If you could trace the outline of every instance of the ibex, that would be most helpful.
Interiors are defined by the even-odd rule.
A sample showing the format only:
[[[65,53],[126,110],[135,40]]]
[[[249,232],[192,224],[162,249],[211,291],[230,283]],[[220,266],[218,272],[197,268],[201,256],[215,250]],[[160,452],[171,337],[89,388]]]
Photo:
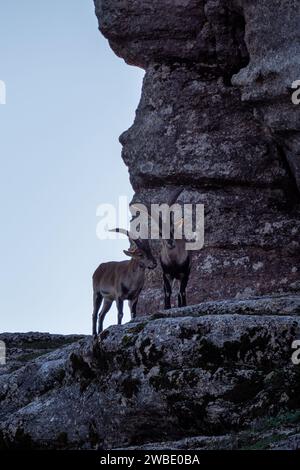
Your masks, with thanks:
[[[186,295],[186,288],[188,283],[191,267],[191,257],[189,251],[185,249],[186,241],[184,238],[179,239],[175,239],[175,226],[183,224],[182,216],[179,221],[175,221],[173,217],[170,224],[165,220],[161,221],[159,215],[157,219],[153,217],[151,210],[151,219],[154,224],[158,224],[159,228],[159,235],[162,241],[162,244],[160,254],[160,261],[163,273],[164,291],[164,303],[165,309],[171,309],[171,303],[172,289],[175,281],[178,280],[180,284],[178,295],[178,307],[187,306]],[[172,207],[183,190],[179,189],[172,193],[167,203],[170,209],[168,213],[168,217],[171,217],[172,211],[171,213]],[[167,232],[166,227],[170,227],[170,236],[166,239],[163,238],[163,234]],[[133,207],[141,211],[141,207],[133,205]]]
[[[172,289],[176,280],[180,282],[178,296],[178,307],[182,307],[187,305],[186,296],[186,288],[188,283],[191,267],[191,257],[189,251],[185,249],[186,241],[184,238],[179,239],[175,239],[175,224],[179,224],[182,225],[183,221],[175,222],[173,218],[170,225],[170,238],[166,239],[162,239],[162,243],[160,255],[160,261],[163,273],[164,289],[164,303],[165,309],[171,309],[171,303]],[[169,199],[168,204],[170,208],[176,201],[183,189],[175,191]]]
[[[93,335],[97,335],[97,323],[98,313],[103,300],[103,305],[99,314],[98,329],[98,334],[102,332],[104,319],[110,309],[113,302],[116,301],[118,313],[118,324],[122,324],[123,312],[123,306],[124,300],[128,300],[132,318],[136,317],[136,309],[139,296],[144,284],[145,274],[146,268],[153,269],[157,266],[156,261],[152,254],[148,240],[137,239],[133,239],[128,231],[119,228],[111,230],[127,235],[131,243],[131,248],[123,252],[132,259],[131,260],[118,262],[110,262],[101,264],[94,273],[93,278],[93,302],[94,306],[92,319],[93,325]]]

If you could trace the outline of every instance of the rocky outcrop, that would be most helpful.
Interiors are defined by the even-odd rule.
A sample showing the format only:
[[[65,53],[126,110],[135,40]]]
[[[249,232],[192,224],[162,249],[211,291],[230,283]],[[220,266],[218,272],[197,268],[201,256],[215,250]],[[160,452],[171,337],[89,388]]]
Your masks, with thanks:
[[[299,398],[300,368],[292,362],[292,342],[300,337],[299,299],[268,299],[273,306],[275,315],[257,315],[259,310],[265,313],[267,299],[219,303],[201,305],[175,311],[172,316],[163,312],[151,317],[147,316],[124,326],[112,326],[97,339],[85,338],[18,365],[0,375],[0,448],[79,449],[141,448],[161,449],[166,448],[182,449],[221,448],[270,448],[278,442],[282,446],[299,446],[300,404]]]
[[[205,205],[205,245],[203,250],[193,253],[193,268],[188,293],[189,303],[290,292],[299,293],[299,194],[297,190],[299,110],[291,101],[291,83],[300,77],[299,56],[299,31],[297,24],[299,4],[296,0],[251,2],[240,0],[139,0],[123,2],[116,0],[94,0],[101,31],[108,39],[113,50],[130,64],[137,65],[146,70],[141,99],[133,126],[121,136],[124,160],[129,169],[132,186],[136,192],[134,200],[148,204],[166,202],[173,187],[182,187],[184,190],[178,201],[182,203],[201,203]],[[162,305],[162,278],[158,270],[149,274],[140,304],[140,313],[157,311]]]
[[[264,0],[257,2],[251,2],[247,0],[235,0],[241,6],[246,25],[245,41],[251,60],[247,67],[243,68],[232,80],[233,84],[239,86],[242,92],[242,100],[251,104],[254,108],[256,116],[278,144],[282,151],[283,156],[288,160],[291,172],[300,190],[300,117],[299,106],[292,103],[293,82],[300,79],[300,33],[298,22],[300,11],[300,3],[296,0],[286,0],[280,1]]]

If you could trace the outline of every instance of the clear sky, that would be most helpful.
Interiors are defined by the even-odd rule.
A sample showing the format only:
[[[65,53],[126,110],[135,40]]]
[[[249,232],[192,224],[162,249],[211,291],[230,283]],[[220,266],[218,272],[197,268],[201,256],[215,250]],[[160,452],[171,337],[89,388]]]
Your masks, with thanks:
[[[121,147],[118,141],[118,136],[132,124],[140,95],[143,71],[127,65],[112,52],[107,42],[99,33],[92,0],[53,0],[49,2],[38,0],[0,0],[0,80],[5,81],[7,90],[7,105],[0,105],[0,202],[1,208],[0,251],[0,331],[48,331],[52,333],[91,333],[92,300],[91,279],[93,271],[103,261],[125,259],[121,251],[129,246],[126,240],[99,241],[96,236],[96,207],[102,203],[117,203],[118,195],[132,195],[127,169],[121,159]],[[116,322],[116,308],[109,312],[106,324]]]

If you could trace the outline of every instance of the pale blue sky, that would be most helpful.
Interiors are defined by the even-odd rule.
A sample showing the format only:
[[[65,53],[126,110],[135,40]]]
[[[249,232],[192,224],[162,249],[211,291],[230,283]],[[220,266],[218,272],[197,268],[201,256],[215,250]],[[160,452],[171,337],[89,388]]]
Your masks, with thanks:
[[[91,275],[101,261],[125,259],[121,251],[129,245],[126,241],[99,241],[96,237],[96,209],[100,203],[116,203],[119,195],[132,196],[127,169],[121,159],[121,147],[118,141],[119,135],[132,124],[140,95],[143,71],[127,65],[112,52],[107,42],[99,33],[92,0],[53,0],[49,2],[41,0],[0,0],[0,79],[5,81],[7,89],[7,105],[0,105],[0,202],[1,208],[0,253],[1,264],[0,277],[1,292],[0,299],[1,331],[45,331],[60,333],[90,333],[92,306]],[[116,323],[115,309],[109,313],[108,323]]]

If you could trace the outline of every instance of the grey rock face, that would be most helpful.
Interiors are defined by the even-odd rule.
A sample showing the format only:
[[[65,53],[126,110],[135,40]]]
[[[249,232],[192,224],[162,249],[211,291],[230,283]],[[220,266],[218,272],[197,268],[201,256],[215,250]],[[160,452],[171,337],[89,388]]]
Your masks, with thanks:
[[[144,82],[142,98],[138,108],[135,122],[131,129],[123,134],[120,139],[123,146],[123,159],[131,170],[131,179],[134,189],[139,190],[146,187],[161,186],[174,184],[202,188],[206,186],[240,185],[265,186],[283,186],[289,179],[286,166],[282,160],[276,145],[257,123],[250,109],[241,103],[239,91],[224,84],[224,80],[205,77],[198,67],[176,64],[151,66],[147,70]]]
[[[243,37],[244,23],[243,18],[235,8],[227,0],[175,0],[130,0],[125,2],[121,0],[95,0],[96,14],[99,20],[99,28],[108,39],[113,50],[130,64],[138,65],[144,68],[154,62],[185,60],[200,63],[206,68],[215,70],[219,74],[222,70],[235,69],[249,60]],[[228,15],[233,20],[228,22]]]
[[[263,316],[273,315],[285,316],[283,315],[294,316],[300,316],[300,296],[298,295],[293,296],[289,295],[279,295],[277,296],[269,296],[254,298],[245,300],[212,301],[181,308],[176,308],[169,310],[163,310],[155,314],[155,318],[162,317],[190,316],[213,315],[227,314],[236,315],[250,315],[248,314]]]
[[[286,97],[290,90],[292,81],[299,79],[300,55],[300,34],[298,22],[300,11],[300,6],[298,0],[284,0],[280,1],[262,0],[258,2],[254,2],[247,0],[234,0],[242,8],[245,21],[245,40],[250,57],[250,61],[247,67],[241,70],[234,80],[238,80],[242,86],[243,98],[260,101],[276,100],[281,97]]]
[[[218,314],[199,316],[179,316],[185,312],[177,311],[177,317],[147,318],[121,326],[114,326],[105,331],[97,340],[87,338],[28,362],[15,370],[0,376],[0,447],[5,448],[74,448],[78,449],[135,447],[164,448],[166,441],[173,441],[172,448],[239,448],[253,445],[264,438],[257,432],[278,432],[278,426],[294,426],[287,435],[295,434],[299,419],[299,367],[292,363],[292,342],[300,337],[300,321],[298,316],[258,316],[249,308],[249,315]],[[224,311],[237,311],[237,305],[223,306]]]
[[[205,244],[203,250],[192,252],[192,271],[187,292],[189,305],[205,301],[235,298],[239,299],[274,293],[299,293],[299,218],[297,210],[293,208],[284,191],[279,189],[265,189],[226,187],[226,189],[218,188],[186,189],[178,199],[184,203],[194,202],[204,204],[205,208]],[[163,307],[162,274],[159,268],[154,272],[149,273],[146,284],[140,299],[139,313],[154,312]],[[154,190],[153,188],[139,192],[135,199],[147,203],[164,201],[168,196],[168,188]],[[154,246],[159,250],[159,242],[153,242]],[[175,305],[176,295],[174,295],[173,305]]]
[[[218,299],[240,298],[277,293],[299,292],[299,194],[296,187],[299,148],[299,110],[291,101],[291,82],[300,77],[299,62],[299,29],[297,25],[299,2],[290,0],[253,2],[240,0],[230,1],[216,0],[140,1],[94,0],[101,30],[108,39],[114,51],[128,62],[145,68],[146,72],[141,99],[133,126],[121,136],[124,163],[128,166],[132,185],[136,192],[134,201],[149,204],[166,202],[172,189],[179,187],[184,189],[179,202],[205,204],[205,245],[203,250],[193,253],[193,267],[188,292],[189,304]],[[160,269],[148,274],[146,286],[141,298],[139,312],[156,312],[162,305],[162,285]]]
[[[236,0],[243,10],[246,26],[245,40],[250,57],[250,61],[247,67],[242,69],[232,80],[234,84],[240,86],[243,101],[252,103],[255,109],[255,114],[265,127],[269,129],[275,139],[282,147],[289,162],[292,173],[300,189],[300,106],[292,103],[293,82],[300,79],[300,32],[299,27],[300,5],[297,0],[285,0],[281,1],[265,0],[254,2],[246,0]]]

